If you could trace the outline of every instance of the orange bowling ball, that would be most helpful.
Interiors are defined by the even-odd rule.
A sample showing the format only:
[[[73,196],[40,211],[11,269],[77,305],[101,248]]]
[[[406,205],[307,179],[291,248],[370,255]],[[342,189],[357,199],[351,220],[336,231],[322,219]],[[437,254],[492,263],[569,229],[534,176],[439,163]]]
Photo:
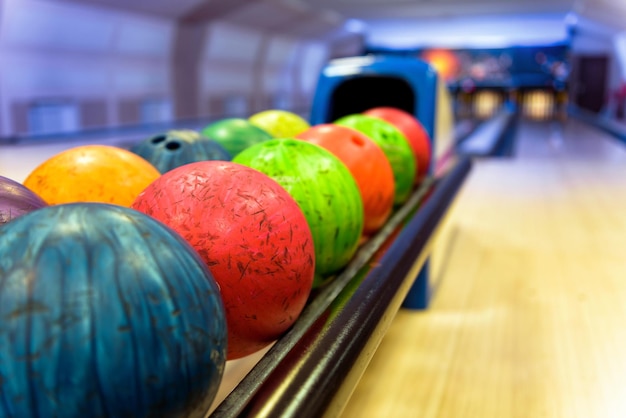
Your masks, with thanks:
[[[415,155],[417,167],[416,183],[420,181],[427,175],[430,166],[431,158],[431,145],[429,136],[421,123],[411,114],[401,109],[390,107],[379,107],[368,110],[362,114],[382,119],[393,125],[403,133],[407,139]]]
[[[363,235],[370,235],[382,227],[391,213],[394,200],[395,186],[392,168],[382,149],[373,141],[365,135],[357,131],[347,127],[331,124],[315,125],[296,137],[305,140],[327,149],[342,161],[348,168],[355,180],[360,191],[364,207],[364,224]]]
[[[25,186],[33,191],[50,205],[77,202],[99,202],[116,204],[122,206],[130,206],[138,195],[151,183],[160,176],[159,171],[147,161],[130,151],[117,147],[102,145],[87,145],[72,148],[55,155],[44,162],[32,171],[24,182]]]

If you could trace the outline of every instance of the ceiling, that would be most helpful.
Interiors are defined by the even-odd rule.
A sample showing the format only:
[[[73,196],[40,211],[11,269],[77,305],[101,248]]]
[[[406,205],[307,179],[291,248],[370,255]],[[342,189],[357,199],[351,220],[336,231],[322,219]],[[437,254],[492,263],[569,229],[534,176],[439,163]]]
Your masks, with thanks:
[[[300,37],[324,39],[342,32],[362,32],[373,39],[384,37],[386,33],[402,31],[406,38],[427,30],[432,34],[433,28],[440,28],[445,35],[455,30],[462,39],[465,31],[486,29],[485,21],[517,22],[508,27],[506,23],[492,29],[495,33],[485,32],[483,38],[503,36],[512,28],[517,28],[518,33],[544,31],[556,33],[564,28],[565,17],[573,12],[610,26],[626,29],[626,0],[46,0],[70,2],[124,10],[192,22],[206,22],[216,19],[226,20],[248,27]]]

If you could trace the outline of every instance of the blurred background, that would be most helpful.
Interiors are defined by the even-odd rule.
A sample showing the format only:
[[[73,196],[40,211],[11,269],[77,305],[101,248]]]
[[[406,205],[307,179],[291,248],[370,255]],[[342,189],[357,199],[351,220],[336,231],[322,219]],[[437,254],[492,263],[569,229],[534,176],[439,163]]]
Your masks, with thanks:
[[[108,129],[128,129],[139,126],[193,122],[201,125],[226,116],[245,116],[270,108],[287,109],[307,116],[321,67],[334,58],[374,53],[385,53],[417,56],[431,62],[445,78],[455,100],[456,118],[487,118],[508,102],[517,104],[524,115],[537,118],[564,117],[569,105],[624,123],[626,92],[626,2],[619,0],[332,0],[0,0],[0,135],[5,142],[23,137]]]

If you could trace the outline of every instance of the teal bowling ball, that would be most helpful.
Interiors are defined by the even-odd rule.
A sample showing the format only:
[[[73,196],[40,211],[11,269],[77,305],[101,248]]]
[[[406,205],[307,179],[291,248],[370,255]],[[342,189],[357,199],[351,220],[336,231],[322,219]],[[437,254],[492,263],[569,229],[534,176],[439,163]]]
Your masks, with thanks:
[[[359,131],[367,136],[371,139],[383,150],[391,165],[394,177],[395,186],[394,205],[404,204],[411,194],[417,170],[414,154],[408,141],[401,131],[391,124],[381,119],[360,114],[353,114],[341,118],[334,122],[335,124],[348,127]]]
[[[245,119],[239,118],[228,118],[211,123],[201,131],[203,135],[222,145],[233,157],[252,145],[272,139],[272,136],[264,130],[254,125]]]
[[[364,214],[363,205],[357,184],[348,169],[335,155],[323,148],[308,142],[295,139],[274,139],[248,148],[234,158],[233,162],[245,165],[264,173],[279,183],[295,199],[306,218],[312,233],[315,250],[317,280],[338,271],[349,262],[357,250],[364,223]]]
[[[24,215],[3,226],[0,240],[0,417],[204,417],[217,392],[225,366],[226,330],[225,314],[218,288],[209,271],[194,250],[178,235],[161,223],[144,214],[121,206],[99,203],[76,203],[46,207]]]
[[[153,136],[142,141],[132,146],[129,150],[142,157],[156,167],[158,171],[162,174],[180,166],[193,162],[213,160],[220,160],[227,161],[231,160],[232,156],[222,145],[203,136],[198,132],[191,130],[171,130],[164,133]]]

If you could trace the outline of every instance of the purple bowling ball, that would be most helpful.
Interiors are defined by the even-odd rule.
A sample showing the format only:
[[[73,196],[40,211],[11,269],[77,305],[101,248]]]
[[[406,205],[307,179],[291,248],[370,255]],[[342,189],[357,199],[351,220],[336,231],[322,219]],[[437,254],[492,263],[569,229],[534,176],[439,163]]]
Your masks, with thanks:
[[[20,216],[40,208],[47,206],[47,203],[32,191],[21,184],[11,179],[0,176],[0,226]]]

